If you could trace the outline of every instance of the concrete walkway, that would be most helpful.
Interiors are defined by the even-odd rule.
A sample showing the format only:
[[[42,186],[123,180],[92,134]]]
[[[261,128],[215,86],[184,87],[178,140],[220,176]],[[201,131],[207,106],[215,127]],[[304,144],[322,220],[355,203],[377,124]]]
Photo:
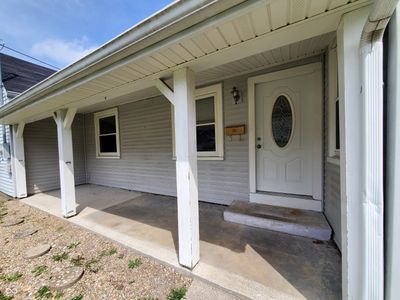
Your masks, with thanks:
[[[339,299],[341,294],[341,265],[339,252],[331,242],[317,242],[313,240],[227,222],[223,220],[224,206],[200,203],[200,215],[201,261],[190,274],[228,291],[253,299]],[[169,264],[184,272],[190,272],[178,264],[177,251],[178,243],[177,230],[176,199],[172,197],[149,194],[92,185],[77,186],[78,215],[68,220],[132,248],[144,254]],[[59,191],[34,195],[21,201],[25,203],[61,217]],[[189,293],[193,293],[192,299],[196,299],[196,290],[202,290],[196,284]]]

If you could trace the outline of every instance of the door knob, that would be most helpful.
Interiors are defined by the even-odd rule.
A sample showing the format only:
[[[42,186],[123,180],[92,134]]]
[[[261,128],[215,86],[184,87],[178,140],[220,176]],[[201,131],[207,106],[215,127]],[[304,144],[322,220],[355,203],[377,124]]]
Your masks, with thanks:
[[[256,147],[258,148],[256,149],[261,149],[261,145],[259,144],[258,143]]]

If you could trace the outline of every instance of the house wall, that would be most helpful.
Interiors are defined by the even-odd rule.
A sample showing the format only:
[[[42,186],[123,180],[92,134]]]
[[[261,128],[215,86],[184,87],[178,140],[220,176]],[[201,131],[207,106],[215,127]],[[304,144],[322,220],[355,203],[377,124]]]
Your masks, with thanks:
[[[175,162],[172,158],[172,139],[171,110],[169,102],[161,96],[155,98],[134,102],[119,106],[120,137],[121,143],[121,159],[114,159],[96,158],[94,123],[93,113],[85,114],[87,168],[88,183],[117,187],[159,194],[176,195],[175,168]],[[198,161],[199,187],[199,200],[223,204],[230,204],[233,200],[249,201],[248,140],[247,132],[240,142],[238,137],[234,137],[232,141],[228,137],[224,137],[224,144],[225,155],[224,160]],[[248,121],[247,82],[248,77],[275,71],[321,60],[320,56],[307,59],[228,79],[222,81],[223,85],[223,104],[224,126],[245,124],[247,131]],[[240,91],[244,102],[234,105],[230,92],[234,86]]]
[[[172,151],[172,136],[171,107],[169,102],[161,96],[155,98],[126,104],[119,107],[120,136],[121,144],[121,159],[112,159],[96,158],[94,125],[93,114],[87,114],[85,118],[88,182],[90,183],[161,194],[176,196],[176,179],[175,164]],[[225,136],[225,160],[215,161],[198,160],[199,192],[199,199],[205,201],[224,204],[228,204],[235,200],[248,201],[248,144],[247,135],[243,135],[241,142],[236,136],[232,141]],[[223,81],[224,104],[224,125],[247,124],[247,102],[245,98],[242,104],[234,105],[230,95],[230,91],[234,85],[243,92],[246,98],[247,76]]]
[[[329,145],[329,126],[328,128],[329,120],[329,101],[328,84],[329,74],[328,63],[325,63],[324,82],[325,82],[324,113],[325,114],[324,121],[324,150],[325,154],[324,167],[324,213],[333,230],[333,238],[340,249],[341,249],[341,209],[340,186],[340,166],[336,164],[327,161]],[[324,61],[328,61],[327,55]]]
[[[55,122],[52,118],[50,118],[27,124],[24,131],[25,156],[26,166],[27,188],[28,194],[32,194],[57,189],[60,187],[59,172],[58,147],[57,138],[57,130]],[[72,125],[73,141],[74,163],[75,182],[77,185],[86,183],[85,159],[84,150],[84,119],[82,115],[77,115]]]
[[[12,174],[11,157],[11,152],[9,159],[0,155],[0,192],[4,193],[13,197],[15,196],[15,191],[13,178]],[[3,127],[4,126],[0,125],[0,145],[3,145],[4,142],[10,145],[10,152],[11,150],[11,143],[10,126],[5,126],[3,132]],[[4,130],[6,134],[5,140],[3,134]]]

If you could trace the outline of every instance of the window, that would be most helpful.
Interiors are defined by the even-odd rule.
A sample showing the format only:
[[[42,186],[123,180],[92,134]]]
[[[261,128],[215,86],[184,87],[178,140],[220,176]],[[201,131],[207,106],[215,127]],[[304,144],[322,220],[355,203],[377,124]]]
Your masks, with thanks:
[[[336,48],[329,51],[328,61],[329,65],[328,82],[329,87],[328,96],[328,133],[329,131],[328,140],[328,161],[334,163],[338,164],[340,156],[340,125],[339,104],[338,77],[337,54]]]
[[[276,100],[273,107],[272,111],[271,122],[272,134],[275,142],[280,148],[284,148],[289,142],[291,138],[293,130],[292,131],[293,123],[293,114],[291,105],[287,97],[281,94]]]
[[[96,154],[98,158],[120,158],[119,139],[119,133],[118,112],[117,108],[113,108],[105,111],[99,112],[94,114],[96,146]]]
[[[224,141],[223,130],[222,91],[222,83],[202,88],[196,89],[195,93],[196,105],[196,134],[198,158],[202,160],[219,160],[223,159],[223,145]],[[175,140],[173,136],[173,154],[175,158]],[[174,136],[174,115],[172,109],[173,134]]]

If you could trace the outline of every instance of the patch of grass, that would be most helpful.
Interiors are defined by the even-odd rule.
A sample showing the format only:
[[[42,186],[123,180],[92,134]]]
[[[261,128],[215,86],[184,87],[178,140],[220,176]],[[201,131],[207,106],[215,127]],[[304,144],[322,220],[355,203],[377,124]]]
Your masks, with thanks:
[[[129,268],[131,269],[139,267],[142,263],[141,259],[139,258],[137,258],[133,260],[129,260],[128,265]]]
[[[48,267],[44,265],[42,265],[35,267],[35,268],[32,272],[34,275],[36,277],[48,271]]]
[[[171,290],[167,297],[168,300],[178,300],[185,299],[185,296],[187,291],[188,290],[184,287],[180,288],[176,288],[172,289]]]
[[[97,273],[99,269],[99,267],[97,265],[99,261],[96,259],[91,259],[87,261],[86,260],[85,267],[86,269],[93,273]]]
[[[35,299],[46,299],[53,297],[53,295],[49,287],[47,286],[43,286],[36,292],[35,297]]]
[[[56,295],[53,297],[56,299],[61,299],[64,295],[64,293],[60,291],[57,291]]]
[[[18,280],[22,277],[22,274],[19,272],[15,272],[14,274],[6,276],[7,275],[2,275],[1,274],[0,279],[6,282],[14,282]]]
[[[118,257],[118,259],[123,259],[124,258],[124,254],[120,254],[116,257]]]
[[[64,252],[62,253],[53,255],[53,257],[52,257],[54,261],[61,262],[59,261],[67,260],[69,256],[68,252]]]
[[[83,257],[79,255],[80,256],[74,257],[76,258],[71,258],[70,262],[75,266],[83,266],[84,257]]]
[[[109,256],[111,256],[117,253],[118,252],[116,248],[111,248],[107,250],[103,250],[100,254],[100,257]]]
[[[82,300],[83,299],[83,295],[82,294],[78,294],[80,295],[75,296],[72,298],[70,299],[73,300]]]
[[[0,300],[11,300],[15,297],[11,296],[5,295],[0,292]]]
[[[67,246],[68,249],[74,249],[78,247],[81,243],[82,242],[75,242],[77,243],[72,243]]]

